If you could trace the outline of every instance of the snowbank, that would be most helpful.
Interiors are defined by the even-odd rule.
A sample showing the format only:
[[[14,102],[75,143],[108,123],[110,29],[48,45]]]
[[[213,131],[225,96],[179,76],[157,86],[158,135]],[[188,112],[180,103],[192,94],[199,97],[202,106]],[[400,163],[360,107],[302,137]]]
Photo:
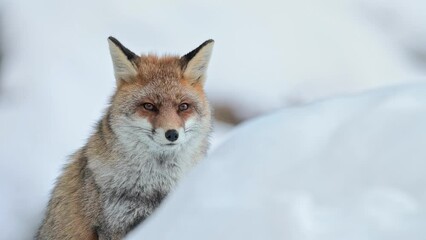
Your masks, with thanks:
[[[191,0],[175,2],[166,0],[150,1],[108,1],[4,0],[0,2],[1,12],[2,61],[0,85],[0,192],[4,197],[0,198],[0,231],[4,239],[30,239],[40,221],[56,176],[68,155],[83,145],[94,124],[100,116],[114,87],[114,80],[106,38],[110,35],[115,36],[135,52],[153,51],[175,53],[185,53],[210,37],[217,41],[212,59],[207,86],[208,94],[214,104],[233,106],[238,117],[245,118],[287,105],[306,102],[321,98],[407,81],[417,74],[407,62],[398,49],[367,23],[361,20],[354,9],[348,9],[334,0],[273,1],[249,2],[240,0],[207,2]],[[214,137],[216,143],[230,126],[222,126],[223,131]]]
[[[281,239],[423,239],[426,233],[425,223],[426,219],[426,147],[426,84],[381,90],[351,97],[338,98],[300,107],[284,109],[274,114],[249,121],[233,131],[229,139],[218,148],[187,177],[156,213],[126,239],[134,239]]]

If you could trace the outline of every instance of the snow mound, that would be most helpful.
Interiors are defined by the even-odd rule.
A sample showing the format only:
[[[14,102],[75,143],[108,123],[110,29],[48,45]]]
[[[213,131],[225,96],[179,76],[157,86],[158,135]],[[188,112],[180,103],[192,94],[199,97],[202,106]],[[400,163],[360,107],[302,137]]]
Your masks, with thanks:
[[[0,5],[2,16],[1,42],[2,58],[0,90],[0,192],[4,198],[0,198],[0,228],[3,239],[29,239],[35,232],[47,203],[49,193],[68,155],[83,145],[94,124],[100,117],[114,86],[114,79],[106,38],[111,35],[115,36],[136,53],[153,51],[173,53],[186,53],[208,38],[215,38],[216,44],[206,87],[210,98],[215,105],[233,106],[236,115],[242,119],[288,105],[302,103],[338,94],[344,94],[407,81],[418,74],[401,53],[399,47],[395,46],[369,23],[362,20],[353,8],[347,8],[337,0],[270,1],[254,2],[241,1],[220,1],[210,2],[190,0],[176,2],[170,1],[107,1],[3,0]],[[216,144],[230,127],[222,124],[214,139]]]
[[[274,114],[249,121],[233,131],[230,137],[190,174],[146,223],[137,228],[127,239],[206,239],[357,239],[423,239],[426,233],[425,223],[426,219],[426,147],[426,84],[385,89],[351,97],[338,98],[300,107],[284,109]]]

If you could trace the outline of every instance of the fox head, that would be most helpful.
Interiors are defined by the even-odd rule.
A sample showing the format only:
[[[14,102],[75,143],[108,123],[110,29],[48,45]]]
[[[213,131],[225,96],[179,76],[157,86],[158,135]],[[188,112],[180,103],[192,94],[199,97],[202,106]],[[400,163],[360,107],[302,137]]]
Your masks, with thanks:
[[[211,111],[203,89],[206,76],[206,72],[214,43],[214,40],[208,40],[192,51],[182,57],[176,56],[137,55],[125,47],[116,38],[110,37],[108,39],[113,65],[117,88],[112,100],[108,118],[112,129],[121,141],[130,147],[136,147],[141,144],[156,151],[167,149],[178,149],[195,144],[206,139],[211,129]]]

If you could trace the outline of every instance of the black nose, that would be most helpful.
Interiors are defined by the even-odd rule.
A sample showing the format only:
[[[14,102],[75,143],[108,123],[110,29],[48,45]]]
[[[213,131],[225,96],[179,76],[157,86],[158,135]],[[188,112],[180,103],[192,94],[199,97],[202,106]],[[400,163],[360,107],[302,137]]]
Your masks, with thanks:
[[[179,136],[178,132],[176,130],[172,129],[171,130],[167,130],[165,133],[165,137],[170,141],[173,142],[177,140]]]

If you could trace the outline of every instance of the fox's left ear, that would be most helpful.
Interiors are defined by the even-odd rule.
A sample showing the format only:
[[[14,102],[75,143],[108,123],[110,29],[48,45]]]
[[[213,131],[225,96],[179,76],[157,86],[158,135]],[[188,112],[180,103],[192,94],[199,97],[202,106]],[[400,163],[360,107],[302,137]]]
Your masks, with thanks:
[[[214,44],[214,40],[211,39],[206,41],[198,47],[192,51],[185,55],[181,57],[181,63],[185,78],[189,80],[191,84],[204,83],[206,72],[211,55]]]
[[[110,52],[113,64],[116,81],[118,86],[121,81],[130,82],[136,77],[137,73],[137,69],[136,62],[139,57],[134,53],[122,45],[118,40],[113,37],[109,37],[108,40]]]

